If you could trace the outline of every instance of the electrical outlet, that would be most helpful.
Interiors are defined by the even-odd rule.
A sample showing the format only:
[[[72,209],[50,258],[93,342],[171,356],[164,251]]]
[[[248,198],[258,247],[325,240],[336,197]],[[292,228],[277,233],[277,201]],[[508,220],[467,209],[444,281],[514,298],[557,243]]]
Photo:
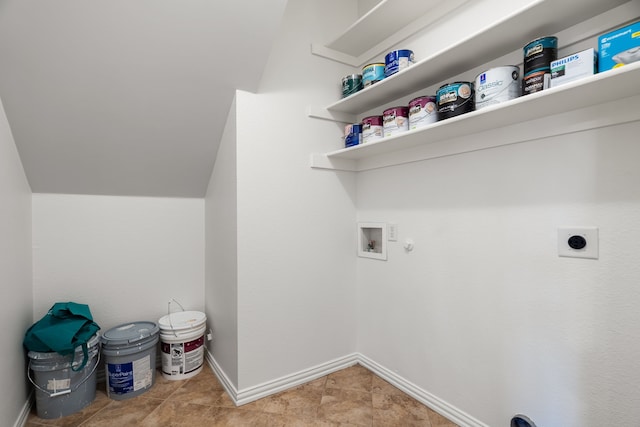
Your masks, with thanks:
[[[598,232],[598,227],[562,227],[558,229],[558,255],[564,257],[572,257],[581,258],[598,259],[599,255]]]

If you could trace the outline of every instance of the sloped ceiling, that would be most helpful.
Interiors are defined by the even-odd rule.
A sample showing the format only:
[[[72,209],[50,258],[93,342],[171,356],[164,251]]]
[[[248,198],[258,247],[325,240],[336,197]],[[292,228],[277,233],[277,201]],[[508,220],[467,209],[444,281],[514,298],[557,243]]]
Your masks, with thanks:
[[[205,193],[225,121],[236,88],[255,92],[286,4],[284,0],[0,0],[0,94],[33,193],[51,193],[186,197],[202,197]]]

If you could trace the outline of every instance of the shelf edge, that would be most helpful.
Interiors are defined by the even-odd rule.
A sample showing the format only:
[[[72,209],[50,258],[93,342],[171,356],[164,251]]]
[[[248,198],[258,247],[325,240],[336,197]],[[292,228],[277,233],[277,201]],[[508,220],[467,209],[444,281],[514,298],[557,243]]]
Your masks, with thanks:
[[[356,161],[351,159],[335,158],[329,158],[326,154],[318,153],[312,153],[310,156],[310,167],[314,169],[325,169],[332,170],[341,171],[356,172]]]

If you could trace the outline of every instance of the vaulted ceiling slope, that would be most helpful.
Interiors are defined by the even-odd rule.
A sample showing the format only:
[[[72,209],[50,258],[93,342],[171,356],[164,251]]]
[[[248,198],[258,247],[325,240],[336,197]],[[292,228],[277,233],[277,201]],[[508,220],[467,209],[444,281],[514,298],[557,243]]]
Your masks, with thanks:
[[[287,0],[0,0],[0,94],[33,193],[92,194],[181,197],[202,197],[205,193],[228,111],[236,89],[256,91]]]

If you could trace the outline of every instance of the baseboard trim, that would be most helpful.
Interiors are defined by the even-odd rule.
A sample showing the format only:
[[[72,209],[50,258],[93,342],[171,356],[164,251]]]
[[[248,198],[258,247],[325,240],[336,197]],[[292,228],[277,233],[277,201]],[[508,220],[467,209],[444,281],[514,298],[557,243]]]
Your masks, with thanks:
[[[208,363],[221,384],[229,396],[236,406],[238,406],[237,400],[237,396],[238,392],[235,386],[229,379],[226,374],[217,362],[213,356],[212,353],[207,350],[205,352],[205,357]]]
[[[24,427],[26,423],[32,407],[34,402],[34,395],[33,391],[31,391],[26,401],[21,410],[17,419],[14,424],[14,427]]]
[[[372,372],[438,413],[462,427],[490,427],[480,421],[454,406],[421,388],[374,361],[359,353],[357,362]]]

